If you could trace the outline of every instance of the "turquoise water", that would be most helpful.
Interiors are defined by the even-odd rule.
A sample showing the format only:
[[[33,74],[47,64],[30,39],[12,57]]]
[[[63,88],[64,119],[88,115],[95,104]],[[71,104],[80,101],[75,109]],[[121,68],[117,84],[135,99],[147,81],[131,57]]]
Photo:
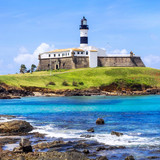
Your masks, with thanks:
[[[54,137],[58,138],[62,137],[68,139],[82,139],[80,136],[83,134],[88,134],[86,130],[92,127],[95,129],[94,137],[86,140],[94,140],[107,145],[113,145],[118,146],[122,145],[127,147],[128,150],[124,151],[130,153],[128,152],[135,150],[134,156],[141,158],[145,156],[152,155],[153,151],[160,148],[160,103],[160,95],[155,95],[153,96],[139,96],[117,97],[94,96],[88,97],[29,97],[20,99],[6,100],[0,100],[0,114],[6,114],[17,115],[19,119],[23,119],[29,121],[32,125],[36,127],[35,131],[42,133],[46,133],[48,137]],[[98,126],[94,123],[99,116],[105,120],[105,125]],[[117,137],[110,134],[112,130],[117,131],[124,133],[123,137]],[[5,122],[5,119],[1,120]]]

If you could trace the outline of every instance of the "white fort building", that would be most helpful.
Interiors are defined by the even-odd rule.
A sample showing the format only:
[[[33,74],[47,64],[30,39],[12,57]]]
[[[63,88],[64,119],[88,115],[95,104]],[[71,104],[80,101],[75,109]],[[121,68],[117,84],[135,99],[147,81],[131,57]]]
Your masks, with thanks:
[[[136,56],[135,57],[132,51],[129,56],[107,56],[106,54],[106,50],[98,48],[91,46],[88,45],[88,33],[89,27],[87,24],[87,20],[84,16],[81,21],[80,30],[80,47],[75,48],[59,49],[42,53],[39,54],[39,63],[38,70],[61,69],[72,69],[76,68],[97,67],[107,66],[134,67],[144,67],[144,63],[142,61],[140,57]]]

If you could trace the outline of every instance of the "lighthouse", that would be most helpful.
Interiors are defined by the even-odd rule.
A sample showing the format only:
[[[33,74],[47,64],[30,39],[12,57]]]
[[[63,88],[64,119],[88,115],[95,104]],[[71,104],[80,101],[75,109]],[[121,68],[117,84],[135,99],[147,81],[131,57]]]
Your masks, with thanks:
[[[84,16],[82,20],[81,18],[81,24],[79,30],[80,28],[80,47],[82,48],[88,46],[88,32],[89,28],[87,24],[87,20]]]

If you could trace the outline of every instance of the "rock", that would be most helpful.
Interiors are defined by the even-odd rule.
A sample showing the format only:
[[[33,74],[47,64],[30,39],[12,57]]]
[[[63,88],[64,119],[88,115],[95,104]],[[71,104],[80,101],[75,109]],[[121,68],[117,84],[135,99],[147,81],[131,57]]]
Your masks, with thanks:
[[[90,132],[94,132],[94,128],[91,128],[86,131]]]
[[[123,135],[123,133],[113,131],[112,130],[111,135],[115,135],[118,136],[118,137]]]
[[[42,134],[37,132],[33,132],[34,136],[34,137],[39,138],[44,138],[46,134]]]
[[[82,135],[80,137],[90,138],[95,136],[93,135]]]
[[[37,150],[41,149],[41,150],[49,148],[58,147],[67,143],[61,140],[57,140],[57,141],[50,142],[40,143],[37,144],[32,147]]]
[[[97,160],[107,160],[109,159],[105,156],[101,156],[96,159]]]
[[[18,146],[20,147],[15,147],[13,150],[14,153],[23,153],[23,151],[22,147]]]
[[[22,147],[23,152],[28,153],[28,152],[32,152],[33,150],[32,149],[31,142],[27,139],[25,139],[21,138],[20,144],[19,142],[20,147]]]
[[[77,152],[59,152],[55,151],[51,152],[33,152],[35,153],[31,152],[26,154],[27,153],[23,153],[19,154],[15,153],[12,152],[12,153],[8,151],[8,152],[0,154],[0,158],[2,158],[2,160],[9,160],[13,159],[17,160],[21,160],[25,159],[26,160],[92,160],[88,158],[87,157],[87,156],[81,153]],[[19,158],[20,158],[20,157],[24,159],[17,159]]]
[[[90,153],[88,149],[84,149],[83,152],[83,153],[88,154]]]
[[[127,157],[126,156],[125,160],[135,160],[133,156],[131,155]]]
[[[108,146],[110,147],[106,148],[106,150],[110,150],[119,149],[126,149],[126,147],[124,146]]]
[[[34,151],[32,149],[31,143],[28,139],[24,139],[22,138],[19,144],[20,146],[13,149],[13,152],[16,153],[24,153],[22,152],[27,153]]]
[[[14,121],[5,122],[1,122],[0,125],[0,133],[25,133],[30,131],[34,128],[30,125],[31,124],[25,121],[17,120],[12,120]]]
[[[96,148],[96,151],[104,150],[107,149],[103,146],[100,146]]]
[[[104,124],[104,120],[102,118],[98,118],[96,121],[97,126],[98,125],[100,125]]]
[[[159,159],[160,157],[154,156],[149,156],[151,157],[147,157],[147,159]]]

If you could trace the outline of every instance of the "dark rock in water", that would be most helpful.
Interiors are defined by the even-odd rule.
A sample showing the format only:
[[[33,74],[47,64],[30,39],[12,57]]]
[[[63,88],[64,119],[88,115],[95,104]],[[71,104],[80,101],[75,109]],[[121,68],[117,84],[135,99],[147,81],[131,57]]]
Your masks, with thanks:
[[[100,146],[96,148],[96,151],[106,150],[107,149],[103,146]]]
[[[88,149],[84,149],[83,152],[83,153],[88,154],[90,153]]]
[[[98,125],[100,125],[104,124],[104,120],[102,118],[98,118],[96,121],[97,126]]]
[[[111,135],[115,135],[118,136],[118,137],[123,135],[123,133],[113,131],[112,130]]]
[[[119,149],[125,149],[127,147],[123,146],[108,146],[110,147],[106,148],[106,150],[110,150]]]
[[[107,160],[109,159],[105,156],[101,156],[96,159],[97,160]]]
[[[93,135],[82,135],[80,137],[90,138],[95,136]]]
[[[32,149],[31,142],[27,139],[25,139],[21,138],[20,144],[19,142],[20,147],[22,147],[23,152],[28,153],[28,152],[32,152],[33,150]]]
[[[91,128],[86,131],[90,132],[94,132],[94,128]]]
[[[29,123],[25,121],[17,120],[12,120],[14,121],[4,122],[0,123],[0,132],[3,133],[23,133],[31,131],[33,128],[30,124],[31,123]]]
[[[135,158],[131,155],[127,157],[126,156],[125,160],[135,160]]]
[[[160,157],[154,156],[149,156],[151,157],[147,157],[147,159],[160,159]]]
[[[67,152],[75,152],[82,153],[80,151],[74,148],[69,149]]]

